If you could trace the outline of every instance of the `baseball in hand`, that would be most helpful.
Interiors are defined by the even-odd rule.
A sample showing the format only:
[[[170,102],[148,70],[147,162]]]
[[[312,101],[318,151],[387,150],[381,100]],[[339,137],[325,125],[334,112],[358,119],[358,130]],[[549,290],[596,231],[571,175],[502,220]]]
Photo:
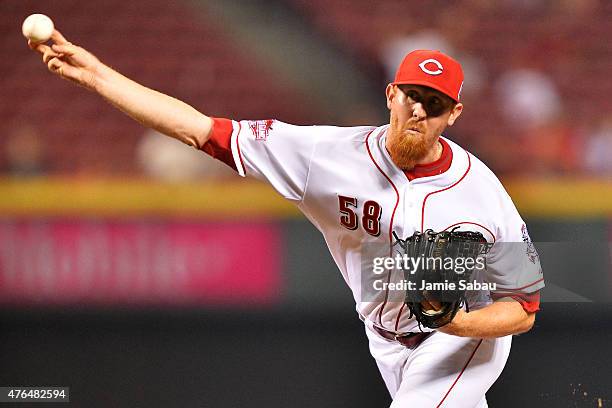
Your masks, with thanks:
[[[40,43],[49,40],[54,30],[54,25],[52,20],[47,16],[43,14],[32,14],[25,19],[22,25],[22,33],[26,38],[35,43]]]

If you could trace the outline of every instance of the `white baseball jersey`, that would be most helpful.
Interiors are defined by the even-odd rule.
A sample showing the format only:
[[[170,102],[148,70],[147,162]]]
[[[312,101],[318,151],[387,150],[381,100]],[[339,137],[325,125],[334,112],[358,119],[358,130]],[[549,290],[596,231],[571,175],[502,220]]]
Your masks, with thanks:
[[[510,198],[494,174],[477,158],[450,140],[442,138],[443,154],[440,160],[427,168],[424,174],[406,174],[393,163],[385,147],[387,126],[369,127],[296,126],[273,120],[255,121],[230,121],[226,119],[215,119],[213,135],[203,150],[233,167],[240,175],[266,181],[282,196],[295,203],[323,235],[334,260],[352,291],[358,312],[363,319],[381,328],[399,333],[418,331],[416,320],[410,318],[402,299],[391,299],[385,290],[373,298],[367,298],[362,286],[370,283],[363,280],[362,271],[372,271],[374,257],[392,255],[393,232],[403,238],[430,228],[437,232],[459,226],[463,230],[480,231],[490,243],[512,242],[526,244],[521,246],[494,245],[487,257],[486,281],[496,285],[490,296],[513,296],[528,310],[537,310],[539,300],[528,297],[544,286],[539,261],[527,234],[525,225]],[[391,273],[387,278],[391,281],[399,279]]]

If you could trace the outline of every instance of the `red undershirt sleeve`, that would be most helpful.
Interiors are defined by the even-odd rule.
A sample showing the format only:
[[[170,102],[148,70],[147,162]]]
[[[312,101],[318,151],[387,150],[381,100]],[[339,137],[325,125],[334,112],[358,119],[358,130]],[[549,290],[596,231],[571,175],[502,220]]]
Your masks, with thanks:
[[[493,294],[493,300],[497,300],[504,297],[510,297],[516,301],[520,303],[524,310],[529,313],[537,312],[539,310],[540,302],[540,290],[532,293],[511,294],[503,293]]]
[[[209,139],[200,149],[212,157],[224,163],[233,169],[237,170],[236,165],[233,159],[231,148],[231,137],[233,130],[232,120],[219,118],[213,118],[213,124],[212,133]]]

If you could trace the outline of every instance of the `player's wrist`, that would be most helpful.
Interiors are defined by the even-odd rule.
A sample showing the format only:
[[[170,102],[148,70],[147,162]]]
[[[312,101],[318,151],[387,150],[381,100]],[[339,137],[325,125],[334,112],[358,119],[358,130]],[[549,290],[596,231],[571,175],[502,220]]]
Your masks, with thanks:
[[[444,333],[461,337],[466,337],[466,329],[467,323],[466,319],[468,318],[468,314],[463,311],[460,308],[450,323],[438,329],[440,331]]]
[[[100,61],[98,59],[95,64],[92,65],[88,71],[89,77],[85,81],[85,87],[97,93],[104,94],[105,88],[108,84],[112,82],[112,76],[118,74],[117,72]]]

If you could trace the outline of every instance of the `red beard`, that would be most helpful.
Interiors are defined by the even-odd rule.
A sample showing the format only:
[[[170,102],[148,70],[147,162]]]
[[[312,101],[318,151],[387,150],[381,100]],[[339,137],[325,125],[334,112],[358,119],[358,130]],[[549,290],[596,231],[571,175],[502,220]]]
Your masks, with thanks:
[[[392,112],[391,117],[391,125],[389,129],[386,144],[387,149],[394,163],[403,170],[411,170],[420,161],[424,159],[433,147],[436,140],[428,140],[424,133],[406,133],[406,131],[415,126],[419,127],[418,130],[422,132],[422,127],[410,120],[401,126],[397,117]]]

